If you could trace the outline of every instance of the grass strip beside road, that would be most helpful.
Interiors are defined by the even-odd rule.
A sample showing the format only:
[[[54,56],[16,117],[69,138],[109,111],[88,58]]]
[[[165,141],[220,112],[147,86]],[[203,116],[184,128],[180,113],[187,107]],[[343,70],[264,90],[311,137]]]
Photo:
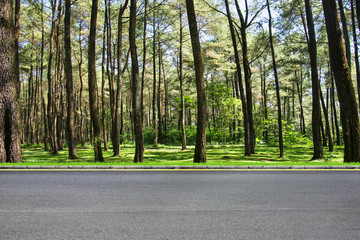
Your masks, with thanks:
[[[301,146],[293,146],[285,148],[285,158],[278,158],[278,149],[276,146],[260,145],[256,146],[256,153],[249,157],[244,156],[244,149],[242,145],[207,145],[207,164],[193,164],[194,147],[190,146],[187,150],[182,151],[180,146],[159,145],[157,146],[145,146],[144,159],[144,163],[135,164],[141,166],[200,166],[204,165],[209,166],[300,166],[327,166],[358,165],[358,163],[343,163],[343,147],[335,147],[335,151],[331,153],[325,150],[325,155],[326,159],[315,161],[310,161],[312,154],[312,148]],[[47,151],[40,146],[24,146],[22,151],[23,159],[22,163],[12,164],[10,165],[19,166],[87,166],[102,165],[109,166],[134,165],[133,161],[134,153],[134,145],[121,145],[121,156],[112,157],[112,150],[103,151],[105,162],[103,163],[95,162],[93,149],[89,146],[86,148],[77,148],[79,159],[68,159],[68,155],[67,148],[55,155]],[[1,163],[0,165],[9,165],[9,163]]]

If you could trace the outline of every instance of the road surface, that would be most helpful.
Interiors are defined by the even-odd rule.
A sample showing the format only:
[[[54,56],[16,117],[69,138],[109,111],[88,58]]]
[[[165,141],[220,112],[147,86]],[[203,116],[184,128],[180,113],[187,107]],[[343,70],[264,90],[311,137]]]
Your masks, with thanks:
[[[56,172],[26,171],[0,171],[0,239],[8,240],[13,239],[197,239],[323,239],[360,239],[360,172],[350,171],[192,171],[156,171],[152,172],[126,171],[109,172],[101,171],[64,171]]]

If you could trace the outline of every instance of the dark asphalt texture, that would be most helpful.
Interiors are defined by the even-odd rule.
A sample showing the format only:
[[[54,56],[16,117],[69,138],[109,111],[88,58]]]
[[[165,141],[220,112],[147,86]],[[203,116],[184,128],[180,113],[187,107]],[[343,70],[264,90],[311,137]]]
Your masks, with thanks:
[[[35,172],[0,172],[0,239],[161,239],[283,239],[287,240],[294,239],[334,239],[339,240],[360,239],[360,172],[343,172],[337,171],[321,172],[317,171],[255,172],[238,171],[214,172],[210,171],[130,172]]]

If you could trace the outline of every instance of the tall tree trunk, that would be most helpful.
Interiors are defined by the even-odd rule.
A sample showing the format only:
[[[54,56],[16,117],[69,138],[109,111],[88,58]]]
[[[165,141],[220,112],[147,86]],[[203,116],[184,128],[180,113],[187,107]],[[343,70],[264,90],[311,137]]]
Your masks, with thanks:
[[[9,162],[13,163],[17,162],[21,162],[20,128],[19,109],[18,93],[20,92],[18,88],[17,66],[15,40],[15,32],[13,10],[13,2],[10,0],[2,0],[0,4],[0,50],[0,98],[0,162]]]
[[[359,109],[360,107],[360,71],[359,58],[358,51],[356,27],[355,14],[353,0],[350,0],[351,6],[351,12],[352,26],[353,38],[354,46],[355,58],[356,76],[357,87],[358,95],[358,99]]]
[[[106,111],[105,92],[105,61],[106,45],[106,41],[107,21],[108,21],[107,12],[108,8],[106,7],[107,3],[107,0],[105,0],[105,15],[104,19],[103,36],[102,55],[102,68],[101,66],[102,74],[102,79],[101,96],[101,100],[102,120],[102,128],[104,143],[104,150],[107,151],[108,149],[107,136],[106,117]]]
[[[278,112],[278,124],[279,138],[279,142],[280,158],[284,157],[284,149],[283,140],[282,125],[281,106],[279,83],[277,71],[273,42],[272,29],[272,20],[271,11],[270,7],[269,0],[267,0],[267,5],[269,17],[269,27],[270,41],[270,45],[272,57],[273,66],[275,81],[276,89],[276,93]]]
[[[231,35],[234,52],[237,72],[237,77],[239,85],[242,108],[244,119],[243,121],[244,131],[245,155],[246,156],[250,156],[251,154],[251,149],[249,128],[247,108],[246,100],[244,91],[244,87],[243,87],[241,74],[240,59],[238,53],[237,43],[236,39],[235,32],[231,16],[230,8],[229,7],[228,0],[225,0],[226,9]]]
[[[139,71],[137,51],[136,42],[136,0],[131,0],[130,11],[129,41],[130,42],[132,69],[132,90],[133,116],[135,139],[135,150],[134,163],[143,162],[144,142],[142,115],[142,104],[141,100],[142,90],[141,82],[139,78]]]
[[[48,86],[48,104],[47,108],[48,120],[48,124],[49,136],[46,136],[49,138],[51,145],[51,149],[53,152],[55,148],[56,150],[56,146],[54,146],[54,138],[53,133],[55,126],[53,122],[53,94],[52,73],[52,62],[54,47],[55,25],[57,0],[52,0],[51,2],[52,12],[52,16],[51,31],[49,44],[50,44],[49,54],[48,61],[48,70],[47,74]]]
[[[256,139],[254,125],[253,114],[252,97],[251,74],[250,65],[248,57],[248,50],[247,35],[246,31],[249,25],[247,21],[248,17],[247,16],[244,18],[239,6],[238,1],[239,0],[235,0],[236,7],[240,20],[241,26],[240,30],[241,38],[243,61],[244,74],[245,82],[246,95],[247,113],[249,132],[250,150],[251,154],[255,154],[255,147]],[[250,12],[246,9],[246,15]],[[247,9],[247,2],[246,7]]]
[[[343,128],[344,150],[344,162],[360,162],[360,130],[358,113],[358,109],[356,101],[355,92],[351,80],[350,70],[347,62],[340,29],[335,0],[322,0],[329,44],[329,48],[331,67],[333,70],[339,98],[341,119]]]
[[[43,78],[44,58],[44,48],[45,42],[44,37],[45,39],[44,24],[44,5],[43,0],[41,2],[41,33],[42,31],[41,40],[41,61],[40,80],[41,91],[42,107],[43,115],[44,133],[43,138],[45,151],[49,150],[48,149],[48,118],[46,108],[45,96],[43,84]]]
[[[158,80],[158,84],[157,99],[158,117],[158,142],[161,143],[162,143],[162,123],[163,117],[162,98],[161,79],[162,79],[161,74],[161,65],[162,57],[161,46],[160,35],[159,33],[158,40],[158,73],[159,71]]]
[[[122,73],[121,69],[122,59],[122,22],[123,14],[126,9],[128,4],[128,0],[126,0],[123,6],[120,7],[118,18],[118,25],[117,48],[117,72],[118,72],[116,84],[117,89],[116,92],[116,100],[115,119],[114,134],[113,150],[114,156],[119,156],[120,154],[120,146],[122,135],[120,137],[120,131],[122,134],[121,124],[122,118]]]
[[[143,59],[142,63],[143,69],[142,67],[141,82],[141,108],[142,114],[141,112],[142,119],[141,121],[144,126],[144,114],[145,116],[144,108],[145,110],[144,103],[144,87],[146,71],[146,55],[147,49],[146,44],[147,20],[148,15],[147,17],[148,12],[147,10],[148,4],[148,0],[145,0],[144,3],[144,17],[143,22],[144,26],[143,31]]]
[[[155,11],[153,11],[153,117],[152,115],[153,122],[154,140],[154,145],[156,146],[158,143],[157,120],[156,122],[156,80],[156,32]],[[156,2],[156,1],[157,0],[154,0],[154,6]]]
[[[114,142],[115,118],[115,97],[114,76],[114,70],[112,54],[112,43],[111,16],[111,1],[107,0],[106,0],[107,4],[105,4],[105,7],[107,7],[107,15],[106,13],[107,21],[106,19],[107,26],[106,30],[107,42],[107,72],[109,87],[110,99],[109,104],[111,116],[111,122],[112,130],[110,131],[111,135],[111,141]]]
[[[207,114],[206,99],[204,79],[204,70],[203,66],[201,49],[199,36],[193,0],[186,0],[186,5],[191,39],[195,70],[196,79],[197,99],[198,116],[197,123],[197,131],[195,151],[194,158],[194,163],[206,163],[206,128]]]
[[[79,41],[78,39],[80,54],[80,59],[78,63],[79,74],[80,84],[79,106],[80,110],[80,133],[80,138],[81,146],[84,147],[85,143],[84,131],[85,119],[85,118],[82,106],[83,99],[82,97],[84,85],[83,87],[82,65],[83,61],[82,39],[81,37],[82,31],[82,20],[79,20]]]
[[[60,100],[60,83],[61,67],[62,63],[61,58],[60,33],[60,27],[62,20],[62,6],[63,0],[59,0],[58,7],[56,23],[56,29],[55,40],[56,46],[55,69],[55,76],[54,81],[55,79],[54,91],[53,118],[53,127],[52,138],[53,145],[52,154],[58,154],[58,151],[61,150],[61,125]]]
[[[65,67],[66,87],[66,91],[67,99],[66,97],[67,105],[67,139],[68,144],[69,158],[72,159],[78,158],[76,149],[75,136],[75,122],[74,120],[75,116],[74,112],[75,112],[73,87],[73,83],[71,53],[71,37],[70,33],[71,19],[71,0],[66,0],[65,7],[65,44],[64,42],[65,48]]]
[[[15,0],[15,20],[14,24],[15,34],[15,57],[16,65],[15,67],[17,80],[16,85],[17,93],[19,102],[20,104],[20,84],[21,86],[20,79],[20,74],[19,67],[20,63],[19,56],[19,42],[20,24],[20,16],[21,0]]]
[[[317,55],[316,38],[311,7],[311,0],[305,0],[305,9],[306,15],[307,25],[309,36],[308,49],[310,57],[311,69],[312,94],[312,126],[313,142],[314,150],[312,160],[320,159],[324,158],[323,150],[323,146],[321,142],[321,117],[320,94],[320,84],[318,76],[318,66]]]
[[[347,23],[345,14],[343,4],[343,0],[338,0],[338,2],[340,13],[340,17],[342,25],[343,36],[345,41],[345,49],[347,62],[350,69],[351,71],[351,54],[349,37],[348,32]]]
[[[96,35],[97,14],[98,8],[98,0],[92,0],[92,5],[90,25],[89,41],[88,58],[88,84],[89,88],[90,110],[93,131],[94,145],[95,161],[103,162],[104,161],[102,153],[101,144],[101,138],[100,127],[99,114],[97,94],[97,84],[95,63],[96,63],[95,45]]]
[[[182,146],[182,150],[186,150],[186,135],[185,116],[185,104],[184,97],[183,78],[183,34],[182,9],[182,5],[181,3],[179,7],[180,33],[180,40],[179,59],[179,77],[180,87],[181,107],[180,116],[181,134]]]

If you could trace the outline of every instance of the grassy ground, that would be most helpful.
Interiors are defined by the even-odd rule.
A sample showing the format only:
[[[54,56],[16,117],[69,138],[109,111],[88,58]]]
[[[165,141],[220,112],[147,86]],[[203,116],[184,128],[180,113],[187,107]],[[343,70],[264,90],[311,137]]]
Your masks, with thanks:
[[[274,146],[260,145],[256,145],[256,153],[249,157],[244,157],[244,147],[241,145],[207,145],[207,165],[301,165],[343,165],[343,147],[335,147],[334,152],[330,153],[324,148],[326,159],[319,161],[310,161],[312,154],[312,149],[307,146],[294,146],[285,148],[285,158],[279,160],[279,154],[278,147]],[[58,155],[54,155],[42,149],[42,146],[23,146],[22,152],[23,162],[18,165],[133,165],[134,145],[123,145],[121,148],[121,157],[113,157],[111,148],[107,151],[103,151],[105,163],[94,162],[94,153],[92,148],[78,148],[77,151],[80,158],[75,160],[68,159],[67,150],[60,151]],[[145,146],[144,161],[141,165],[194,165],[193,161],[194,147],[190,145],[187,150],[182,151],[180,146],[160,145],[156,147],[150,146]],[[2,163],[1,165],[10,165]]]

